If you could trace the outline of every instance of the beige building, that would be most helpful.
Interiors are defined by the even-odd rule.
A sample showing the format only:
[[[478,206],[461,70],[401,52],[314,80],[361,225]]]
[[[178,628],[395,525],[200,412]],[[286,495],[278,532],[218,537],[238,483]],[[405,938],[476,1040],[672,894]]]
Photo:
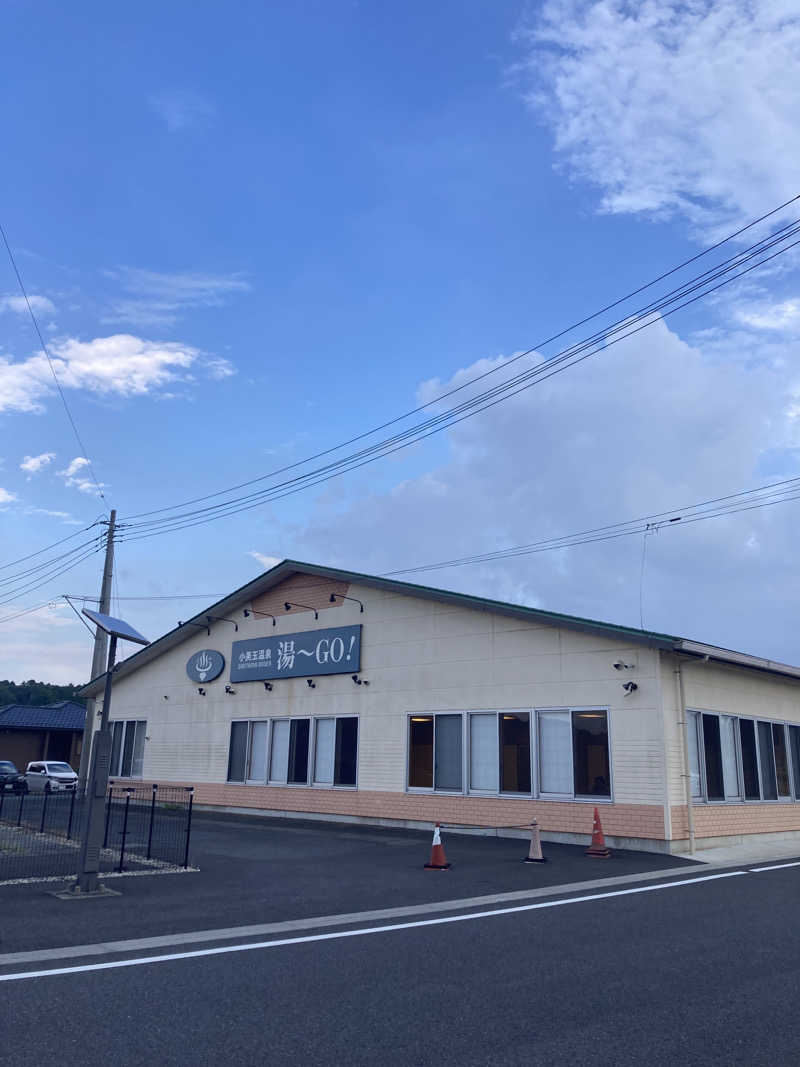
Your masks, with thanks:
[[[546,839],[585,842],[596,804],[611,845],[673,851],[724,843],[753,834],[800,835],[800,669],[680,638],[360,574],[286,560],[129,658],[114,672],[112,776],[194,785],[197,804],[237,811],[378,821],[394,825],[443,823],[510,829],[537,819]],[[102,697],[102,677],[85,687],[84,694]]]

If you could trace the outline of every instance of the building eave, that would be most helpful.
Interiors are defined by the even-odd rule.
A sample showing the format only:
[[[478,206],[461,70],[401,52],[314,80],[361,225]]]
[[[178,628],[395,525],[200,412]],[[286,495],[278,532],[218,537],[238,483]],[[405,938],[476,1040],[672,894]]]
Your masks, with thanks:
[[[646,646],[668,652],[685,652],[787,676],[800,678],[800,669],[740,653],[731,652],[666,634],[541,610],[524,606],[342,569],[286,559],[171,630],[150,644],[118,664],[115,670],[115,678],[125,677],[196,635],[208,615],[225,616],[239,609],[296,573],[353,583],[402,596],[424,599],[531,622],[539,622],[593,635],[609,637],[625,643]],[[80,689],[80,695],[93,698],[102,691],[105,675],[99,675]]]

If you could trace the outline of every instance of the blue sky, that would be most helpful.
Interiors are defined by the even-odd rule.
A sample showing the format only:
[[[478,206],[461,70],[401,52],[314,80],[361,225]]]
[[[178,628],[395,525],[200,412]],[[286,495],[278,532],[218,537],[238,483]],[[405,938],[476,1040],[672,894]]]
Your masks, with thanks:
[[[443,385],[530,346],[692,254],[727,230],[795,194],[799,81],[787,61],[800,39],[800,22],[791,4],[640,4],[634,12],[620,2],[365,4],[330,1],[304,4],[32,5],[10,2],[1,16],[4,39],[15,41],[4,69],[17,104],[6,113],[2,218],[93,467],[121,518],[211,492],[304,457],[413,407],[433,378]],[[797,273],[792,261],[459,428],[315,491],[191,531],[119,547],[119,596],[225,592],[258,573],[261,558],[290,556],[377,572],[523,542],[691,502],[795,474],[798,449]],[[660,537],[648,550],[646,624],[800,662],[800,650],[786,630],[800,599],[791,546],[796,504]],[[8,260],[0,263],[0,522],[4,560],[15,559],[93,521],[102,511],[30,325]],[[637,625],[641,539],[429,575],[425,581]],[[4,625],[0,676],[79,680],[88,670],[88,636],[63,604]],[[97,594],[97,558],[0,608],[0,618],[66,592]],[[190,612],[185,603],[119,602],[130,620],[152,638]]]

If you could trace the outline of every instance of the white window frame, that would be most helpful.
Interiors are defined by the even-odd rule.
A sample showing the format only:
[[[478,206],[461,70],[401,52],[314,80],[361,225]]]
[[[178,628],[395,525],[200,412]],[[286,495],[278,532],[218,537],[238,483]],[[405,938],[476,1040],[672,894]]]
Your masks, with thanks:
[[[686,715],[695,717],[699,760],[701,795],[692,797],[693,804],[705,804],[713,806],[728,805],[777,804],[800,803],[800,797],[795,796],[795,769],[789,727],[800,725],[782,720],[767,719],[762,716],[732,714],[726,711],[695,707],[686,707]],[[708,794],[702,715],[714,716],[719,719],[730,718],[737,723],[734,734],[737,774],[739,793],[738,797],[709,799]],[[761,747],[758,727],[759,723],[769,724],[774,757],[774,735],[771,727],[778,726],[783,728],[786,751],[790,794],[769,799],[764,797],[764,773],[762,769]],[[753,723],[755,735],[755,749],[759,788],[759,797],[746,797],[740,728],[738,724],[744,720]],[[777,776],[776,772],[776,793],[777,789]]]
[[[466,792],[465,785],[468,775],[467,752],[467,746],[464,735],[466,721],[468,713],[461,709],[455,710],[441,709],[436,711],[426,710],[415,711],[406,713],[406,734],[405,738],[406,756],[405,791],[412,794],[463,796]],[[462,744],[462,788],[458,790],[436,789],[435,777],[436,773],[436,729],[435,720],[437,716],[461,716]],[[409,784],[411,756],[411,720],[416,718],[431,718],[433,722],[432,767],[432,783],[431,787],[413,786]]]
[[[312,723],[312,735],[309,742],[309,759],[311,787],[317,789],[353,791],[358,789],[360,765],[361,731],[360,715],[323,715],[314,717]],[[356,758],[356,767],[355,784],[335,784],[335,753],[337,722],[341,719],[355,719],[357,723]],[[314,778],[316,767],[317,722],[333,719],[334,725],[333,781],[330,783],[316,782]]]
[[[119,722],[123,724],[121,736],[120,748],[118,753],[117,764],[119,771],[115,771],[113,767],[109,766],[109,778],[142,779],[143,777],[145,751],[143,741],[142,750],[142,769],[140,773],[133,773],[133,769],[136,747],[137,728],[141,726],[144,736],[144,741],[147,741],[147,720],[135,720],[121,719],[109,721],[109,729],[113,743],[113,732],[115,724]],[[133,746],[131,752],[131,773],[126,775],[122,773],[122,769],[124,761],[125,746],[128,730],[133,726]]]
[[[501,709],[471,709],[465,713],[466,723],[462,742],[465,753],[465,766],[464,791],[470,795],[487,797],[522,798],[530,799],[536,795],[536,772],[537,762],[533,726],[536,716],[532,708],[505,708]],[[529,743],[531,788],[529,792],[504,791],[502,787],[502,752],[500,742],[500,727],[501,717],[505,715],[521,715],[528,714],[528,737]],[[471,784],[471,753],[472,739],[470,722],[473,716],[493,716],[495,720],[495,736],[497,743],[497,777],[498,785],[496,790],[483,790],[473,788]]]
[[[535,709],[536,794],[536,799],[554,801],[596,804],[614,804],[614,783],[611,709],[605,705],[590,706],[586,705],[548,707],[540,707]],[[574,790],[575,773],[574,760],[573,712],[582,713],[604,713],[606,717],[609,772],[609,796],[576,794]],[[570,752],[572,791],[568,793],[550,793],[541,791],[541,762],[539,722],[541,717],[555,713],[569,713],[570,735]]]
[[[359,786],[361,735],[360,715],[331,715],[311,716],[301,715],[297,716],[249,717],[230,720],[228,736],[228,762],[230,762],[230,749],[233,725],[245,723],[248,728],[245,756],[245,775],[249,774],[254,724],[267,723],[265,776],[264,780],[254,779],[233,780],[226,777],[226,784],[261,787],[333,789],[356,791]],[[314,781],[316,750],[316,725],[319,720],[332,720],[336,723],[339,719],[357,719],[356,770],[356,785],[338,785],[331,783],[319,783]],[[270,778],[272,761],[274,729],[277,723],[286,722],[291,736],[291,722],[300,720],[309,720],[308,770],[306,782],[290,782]],[[334,725],[334,744],[336,727]]]

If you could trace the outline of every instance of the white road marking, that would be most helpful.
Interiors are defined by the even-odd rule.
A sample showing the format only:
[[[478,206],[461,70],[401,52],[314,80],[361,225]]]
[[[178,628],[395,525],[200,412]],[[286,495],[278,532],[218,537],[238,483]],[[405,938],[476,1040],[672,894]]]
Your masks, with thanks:
[[[758,873],[767,871],[776,870],[800,866],[800,861],[792,862],[768,866],[750,868],[750,873]]]
[[[257,950],[384,933],[474,920],[642,893],[712,881],[747,874],[744,869],[717,874],[627,889],[540,902],[504,908],[401,923],[243,944],[232,945],[153,956],[138,957],[122,960],[0,975],[0,982],[4,982],[106,970]]]

